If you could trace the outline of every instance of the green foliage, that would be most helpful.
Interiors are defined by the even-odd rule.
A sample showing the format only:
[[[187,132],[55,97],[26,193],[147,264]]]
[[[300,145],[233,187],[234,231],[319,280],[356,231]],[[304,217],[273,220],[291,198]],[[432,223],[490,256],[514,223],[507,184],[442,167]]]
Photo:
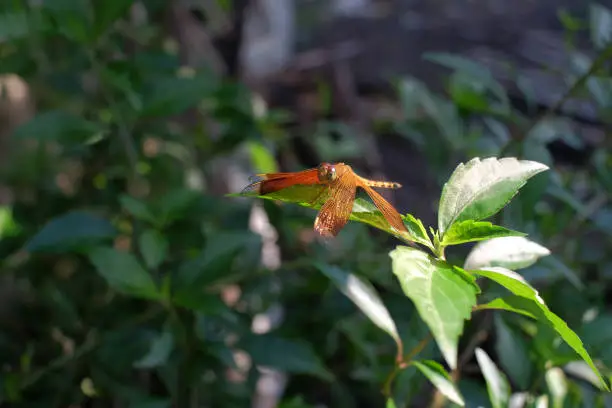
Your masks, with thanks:
[[[93,214],[81,211],[73,211],[66,214],[50,220],[42,229],[27,242],[25,248],[31,252],[43,252],[47,251],[60,252],[67,252],[83,250],[87,249],[87,247],[116,237],[117,231],[110,222],[103,218]]]
[[[486,381],[490,400],[493,408],[500,408],[508,406],[510,395],[510,386],[505,376],[496,366],[483,349],[476,348],[475,353],[478,363],[481,368]]]
[[[107,282],[109,286],[116,290],[131,296],[155,299],[160,298],[161,294],[152,278],[149,274],[139,263],[135,257],[128,253],[119,251],[115,249],[102,247],[98,247],[89,251],[88,256],[97,271]]]
[[[561,10],[572,73],[566,74],[567,94],[543,115],[534,118],[538,94],[529,78],[517,73],[513,98],[487,67],[459,55],[428,53],[423,58],[449,70],[444,93],[437,94],[416,78],[401,78],[395,84],[403,118],[380,124],[417,146],[428,168],[405,165],[404,172],[431,174],[441,190],[440,198],[429,203],[438,209],[437,229],[424,224],[425,214],[401,214],[408,233],[394,231],[369,199],[356,198],[350,222],[334,241],[312,238],[313,209],[321,209],[317,186],[297,186],[262,197],[264,202],[219,196],[247,173],[291,171],[293,134],[304,134],[324,161],[356,161],[369,153],[348,123],[320,119],[309,128],[288,129],[293,113],[268,108],[260,95],[207,66],[185,66],[183,50],[168,30],[169,2],[47,0],[36,2],[13,1],[0,3],[0,70],[26,80],[36,113],[12,130],[3,159],[0,219],[2,290],[0,350],[3,359],[0,404],[18,407],[114,406],[141,407],[250,406],[270,379],[276,379],[280,408],[380,406],[399,408],[418,404],[503,407],[521,391],[531,407],[548,401],[554,408],[610,405],[608,381],[612,373],[612,316],[609,312],[612,214],[612,156],[603,142],[584,165],[562,166],[548,144],[560,142],[578,151],[590,148],[579,125],[555,113],[571,108],[565,99],[577,97],[604,126],[610,125],[612,94],[610,67],[612,12],[602,3],[591,5],[586,21]],[[333,88],[323,82],[320,111],[335,116]],[[587,31],[597,55],[591,57],[573,47],[582,31]],[[2,112],[11,124],[25,113]],[[525,109],[517,110],[512,101],[524,96]],[[223,1],[219,13],[233,9],[232,1]],[[1,83],[3,105],[11,89]],[[388,238],[399,240],[390,256]]]
[[[441,392],[441,393],[451,401],[461,406],[465,406],[463,399],[450,377],[441,364],[430,360],[424,361],[415,361],[411,363]]]
[[[524,238],[523,234],[480,221],[500,211],[525,183],[527,179],[548,168],[540,163],[506,158],[490,158],[483,160],[476,158],[465,164],[460,164],[443,188],[439,215],[439,231],[431,231],[434,239],[431,255],[422,250],[403,246],[398,247],[390,253],[393,270],[405,295],[414,303],[419,314],[430,330],[450,368],[456,370],[459,339],[464,330],[465,320],[469,320],[473,309],[503,309],[530,317],[551,327],[589,366],[598,377],[601,389],[608,390],[609,386],[599,371],[577,335],[566,323],[548,308],[538,293],[522,276],[507,268],[519,269],[532,265],[540,257],[550,253],[547,249]],[[395,326],[375,292],[364,281],[338,270],[323,266],[319,268],[340,286],[342,291],[377,325],[392,335],[398,344]],[[298,186],[259,196],[270,199],[280,199],[318,209],[323,204],[314,200],[320,188],[316,186]],[[503,381],[487,356],[481,353],[478,357],[486,377],[490,396],[495,406],[501,406],[508,398],[508,385],[499,385]],[[500,297],[478,307],[476,297],[481,291],[476,282],[476,276],[488,277],[512,292],[513,296]],[[449,375],[436,363],[436,371],[429,366],[417,366],[442,394],[454,402],[463,405],[463,399],[454,391],[448,390]],[[477,240],[485,241],[475,248],[466,261],[467,271],[444,260],[444,250],[446,246]],[[372,216],[365,217],[354,209],[352,219],[372,225]],[[420,222],[417,231],[426,231]],[[405,217],[412,225],[415,217]],[[413,233],[409,236],[412,242],[417,235]],[[245,196],[257,195],[246,191]],[[403,364],[417,364],[409,360]]]
[[[470,318],[472,308],[476,303],[476,296],[478,288],[470,277],[453,270],[453,266],[441,260],[435,259],[421,251],[406,247],[399,247],[391,253],[393,271],[398,278],[404,292],[415,304],[421,316],[425,320],[438,344],[447,362],[451,368],[455,368],[457,364],[457,350],[459,337],[463,331],[464,321]]]

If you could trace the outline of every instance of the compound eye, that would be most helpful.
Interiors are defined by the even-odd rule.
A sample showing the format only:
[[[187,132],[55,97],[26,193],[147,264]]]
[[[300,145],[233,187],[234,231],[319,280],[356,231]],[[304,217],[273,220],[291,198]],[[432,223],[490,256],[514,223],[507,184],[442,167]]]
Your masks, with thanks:
[[[328,170],[328,174],[327,176],[329,181],[331,181],[335,180],[337,175],[336,174],[336,168],[333,166],[331,166]]]
[[[320,181],[325,182],[329,182],[335,180],[336,176],[336,171],[335,167],[329,164],[325,163],[321,164],[318,168],[318,177]]]

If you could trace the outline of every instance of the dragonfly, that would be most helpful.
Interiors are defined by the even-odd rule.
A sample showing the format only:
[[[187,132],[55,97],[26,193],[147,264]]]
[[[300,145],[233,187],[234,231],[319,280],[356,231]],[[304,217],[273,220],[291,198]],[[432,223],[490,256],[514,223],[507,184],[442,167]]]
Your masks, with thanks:
[[[341,162],[337,163],[329,163],[323,162],[318,167],[298,172],[258,174],[254,176],[255,181],[243,189],[243,193],[252,192],[263,195],[275,192],[296,185],[314,185],[323,186],[322,190],[316,197],[313,203],[325,196],[325,200],[315,220],[314,230],[322,236],[327,237],[335,237],[348,221],[351,214],[356,195],[357,188],[363,188],[392,228],[400,232],[408,232],[397,210],[377,192],[373,188],[397,189],[402,186],[396,182],[370,180],[357,175],[353,170],[351,166]]]

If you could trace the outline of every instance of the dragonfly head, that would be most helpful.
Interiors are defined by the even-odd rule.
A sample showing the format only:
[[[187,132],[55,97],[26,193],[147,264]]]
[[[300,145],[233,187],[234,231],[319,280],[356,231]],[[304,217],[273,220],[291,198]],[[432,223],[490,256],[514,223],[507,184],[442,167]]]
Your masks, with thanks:
[[[318,166],[318,177],[319,181],[324,182],[330,182],[335,180],[337,176],[336,167],[333,165],[329,163],[323,163]]]

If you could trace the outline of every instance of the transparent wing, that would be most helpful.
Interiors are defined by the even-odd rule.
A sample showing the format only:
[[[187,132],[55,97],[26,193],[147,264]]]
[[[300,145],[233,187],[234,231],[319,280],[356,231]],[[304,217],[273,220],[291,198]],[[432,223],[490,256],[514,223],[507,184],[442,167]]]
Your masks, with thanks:
[[[345,226],[351,214],[355,198],[357,183],[356,177],[350,172],[345,172],[329,185],[329,197],[322,207],[316,218],[314,228],[316,232],[323,236],[336,236],[341,229]]]
[[[395,208],[378,193],[370,187],[364,184],[360,184],[360,187],[362,187],[370,197],[373,201],[376,206],[381,212],[384,217],[391,226],[395,229],[402,232],[408,232],[402,220],[400,215]]]

